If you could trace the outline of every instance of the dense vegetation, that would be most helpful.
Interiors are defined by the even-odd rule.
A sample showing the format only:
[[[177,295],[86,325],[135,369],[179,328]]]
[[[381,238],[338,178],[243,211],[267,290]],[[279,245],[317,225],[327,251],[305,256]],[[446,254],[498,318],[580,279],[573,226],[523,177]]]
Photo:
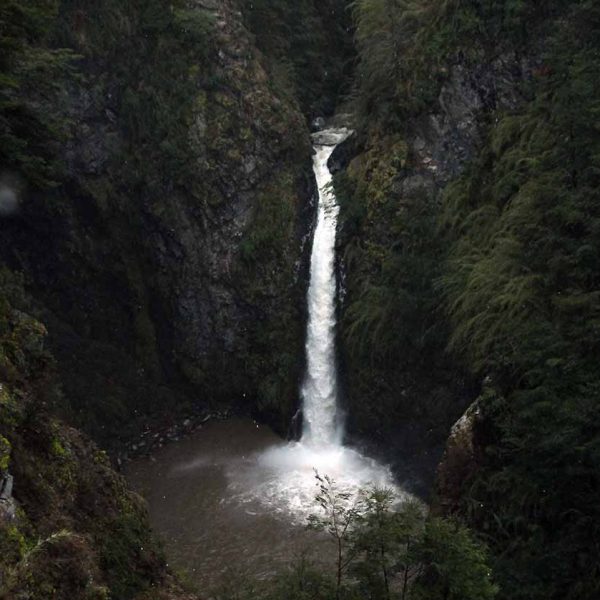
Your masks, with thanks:
[[[269,600],[494,600],[498,588],[493,584],[485,547],[474,539],[467,528],[456,522],[426,515],[423,506],[414,501],[398,499],[392,490],[371,488],[360,491],[358,495],[350,494],[339,488],[333,479],[317,474],[318,492],[315,500],[317,509],[309,518],[309,527],[326,535],[331,542],[331,567],[327,569],[309,554],[304,554],[286,570],[266,582],[233,579],[215,593],[219,600],[248,600],[257,598]]]
[[[598,406],[599,225],[599,90],[600,8],[590,0],[566,2],[396,2],[365,0],[355,3],[359,54],[357,101],[364,133],[363,152],[337,182],[341,197],[348,291],[342,331],[351,371],[369,356],[377,356],[369,370],[359,366],[365,392],[377,384],[391,410],[401,411],[405,400],[395,385],[410,377],[425,386],[444,382],[438,371],[440,363],[483,390],[478,399],[481,414],[476,424],[477,466],[463,486],[458,515],[489,542],[502,598],[530,600],[553,598],[592,599],[600,593],[598,542]],[[429,176],[413,137],[430,112],[440,111],[438,97],[447,82],[453,86],[459,69],[480,73],[508,62],[529,61],[528,74],[509,83],[518,93],[503,102],[506,83],[499,80],[493,94],[478,106],[478,132],[463,174],[439,192],[452,171]],[[372,395],[361,409],[376,422],[380,421]],[[384,393],[391,382],[397,393]]]
[[[32,2],[24,6],[18,1],[6,0],[0,7],[0,162],[4,167],[18,169],[30,180],[39,185],[47,184],[55,178],[58,166],[54,159],[50,146],[65,139],[65,121],[41,104],[42,98],[59,95],[58,83],[74,57],[69,50],[48,48],[45,43],[51,34],[52,24],[57,20],[58,2]]]
[[[355,53],[350,32],[352,23],[348,0],[326,0],[320,2],[313,0],[243,0],[242,9],[249,27],[255,33],[258,46],[270,59],[270,75],[274,83],[283,93],[291,96],[299,101],[305,114],[310,117],[330,116],[345,93],[349,91]]]
[[[465,497],[464,512],[495,541],[512,598],[593,598],[600,592],[597,495],[599,490],[598,451],[599,383],[597,365],[600,358],[597,331],[599,312],[599,163],[600,138],[597,125],[599,82],[600,11],[596,3],[583,2],[572,5],[567,21],[553,33],[546,61],[548,73],[537,85],[535,99],[521,112],[504,116],[490,134],[488,150],[468,175],[447,192],[446,215],[451,217],[451,246],[448,271],[442,280],[453,325],[452,347],[464,357],[474,372],[491,377],[482,403],[494,429],[484,464]]]
[[[341,251],[346,277],[344,281],[346,294],[342,315],[341,329],[345,378],[350,421],[354,429],[367,436],[377,435],[389,439],[397,429],[398,424],[416,420],[425,423],[432,440],[445,435],[468,384],[460,370],[446,356],[444,348],[448,333],[448,325],[440,319],[439,294],[434,285],[435,278],[440,275],[444,249],[442,242],[436,231],[436,203],[425,191],[408,192],[399,202],[393,189],[395,178],[407,168],[408,148],[400,137],[389,137],[378,141],[353,162],[348,172],[336,177],[337,196],[342,210]]]

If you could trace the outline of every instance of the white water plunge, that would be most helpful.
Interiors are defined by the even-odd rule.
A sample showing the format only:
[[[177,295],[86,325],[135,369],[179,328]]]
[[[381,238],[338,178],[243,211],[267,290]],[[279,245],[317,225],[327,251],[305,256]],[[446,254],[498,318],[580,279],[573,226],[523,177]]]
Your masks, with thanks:
[[[315,150],[313,165],[319,191],[318,217],[311,256],[311,272],[308,296],[308,325],[306,347],[307,369],[301,391],[303,405],[304,429],[301,441],[274,446],[258,455],[253,466],[247,469],[242,477],[232,469],[230,473],[230,488],[233,495],[240,492],[247,502],[258,499],[272,514],[280,514],[289,520],[304,524],[307,515],[316,511],[315,497],[317,490],[315,471],[335,480],[337,488],[353,495],[363,488],[370,486],[393,488],[399,496],[403,495],[395,485],[390,470],[342,443],[342,430],[338,404],[335,351],[335,334],[336,314],[335,243],[338,208],[330,183],[332,178],[326,163],[337,145],[352,133],[345,129],[330,129],[313,135]]]
[[[310,447],[339,446],[342,436],[341,423],[338,417],[336,360],[335,355],[335,334],[336,316],[335,303],[336,289],[335,266],[335,245],[337,220],[339,209],[331,185],[332,177],[327,164],[337,144],[347,138],[350,132],[343,129],[320,132],[315,135],[315,153],[313,157],[313,166],[319,193],[318,216],[312,247],[310,281],[308,295],[308,319],[306,349],[307,371],[302,389],[304,426],[302,442]]]

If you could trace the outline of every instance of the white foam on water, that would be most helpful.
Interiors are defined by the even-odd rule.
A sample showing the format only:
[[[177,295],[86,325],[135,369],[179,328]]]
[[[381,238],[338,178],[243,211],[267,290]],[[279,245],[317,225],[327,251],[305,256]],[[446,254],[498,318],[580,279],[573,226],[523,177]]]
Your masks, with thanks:
[[[349,493],[351,497],[349,502],[353,502],[360,490],[373,487],[391,489],[399,500],[406,496],[396,485],[390,469],[363,455],[356,450],[342,445],[332,445],[319,447],[309,446],[301,442],[297,442],[274,447],[236,464],[230,462],[226,468],[230,502],[235,503],[258,503],[264,512],[277,515],[298,524],[305,524],[308,516],[320,512],[315,497],[319,491],[316,473],[334,479],[336,491]]]

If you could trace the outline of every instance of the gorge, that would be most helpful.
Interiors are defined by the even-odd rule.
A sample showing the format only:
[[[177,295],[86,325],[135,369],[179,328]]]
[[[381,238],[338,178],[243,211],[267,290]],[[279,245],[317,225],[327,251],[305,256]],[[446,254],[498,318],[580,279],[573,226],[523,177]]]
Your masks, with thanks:
[[[458,600],[595,600],[600,596],[599,417],[600,165],[600,6],[593,0],[32,0],[0,0],[0,600],[155,600]],[[394,489],[397,502],[380,490],[366,489],[351,510],[342,503],[347,488],[363,488],[368,481]],[[326,507],[307,532],[302,525],[318,506]],[[428,514],[405,491],[427,500]],[[325,122],[331,131],[310,132]],[[302,551],[316,545],[313,560]]]
[[[238,571],[248,578],[272,576],[300,552],[325,561],[327,542],[320,535],[306,533],[307,516],[320,511],[315,499],[318,489],[315,474],[332,477],[340,493],[355,495],[370,486],[396,489],[391,471],[343,444],[343,427],[338,399],[335,336],[336,307],[335,246],[337,209],[328,162],[336,146],[353,132],[344,129],[327,129],[313,134],[315,149],[313,163],[319,196],[317,220],[311,252],[310,281],[307,294],[308,313],[306,351],[307,370],[302,387],[303,432],[300,441],[283,443],[264,427],[250,421],[231,421],[211,424],[179,444],[127,465],[126,475],[133,488],[148,498],[152,524],[166,541],[170,559],[177,567],[186,569],[202,589],[217,588]]]

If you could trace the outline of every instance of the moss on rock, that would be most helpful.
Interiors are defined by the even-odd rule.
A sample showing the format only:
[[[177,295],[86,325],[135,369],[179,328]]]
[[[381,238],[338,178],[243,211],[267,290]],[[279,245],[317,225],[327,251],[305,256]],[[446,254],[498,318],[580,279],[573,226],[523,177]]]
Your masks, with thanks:
[[[4,358],[0,422],[2,502],[11,508],[0,512],[0,598],[8,600],[47,600],[51,598],[71,598],[75,600],[129,600],[148,589],[171,591],[175,599],[178,592],[168,573],[160,547],[150,530],[146,508],[141,498],[129,491],[123,478],[113,471],[107,456],[82,434],[53,417],[49,400],[60,391],[52,366],[52,360],[43,346],[44,328],[30,316],[13,308],[12,301],[25,299],[17,280],[4,271],[0,288],[0,353]],[[10,381],[3,379],[9,373]]]

